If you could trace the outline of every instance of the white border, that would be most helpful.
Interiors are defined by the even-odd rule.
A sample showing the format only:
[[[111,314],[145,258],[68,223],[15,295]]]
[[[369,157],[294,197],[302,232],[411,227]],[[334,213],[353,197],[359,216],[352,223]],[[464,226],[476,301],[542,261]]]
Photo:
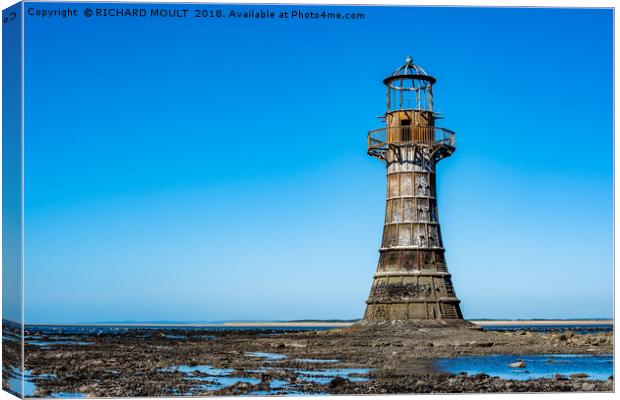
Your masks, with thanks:
[[[389,1],[381,0],[370,1],[352,0],[341,0],[337,1],[321,0],[310,1],[306,0],[293,1],[275,0],[260,2],[252,2],[237,0],[215,1],[203,1],[197,2],[173,0],[132,0],[131,3],[169,3],[240,4],[291,4],[324,5],[394,6],[398,5],[415,6],[462,6],[495,7],[548,7],[571,8],[616,8],[617,1],[594,0],[589,1],[569,0],[533,0],[525,1],[503,0],[450,0],[446,1],[436,0],[427,0],[416,2],[409,0],[393,0]],[[457,394],[471,398],[481,398],[490,400],[514,398],[519,395],[519,399],[545,395],[510,393],[512,394]],[[578,399],[588,396],[602,399],[615,398],[614,394],[590,393],[554,393],[544,397],[559,396],[564,399]],[[618,206],[618,196],[616,195],[618,170],[614,157],[614,267],[616,263],[616,253],[615,239],[618,235],[618,217],[615,211]],[[23,161],[24,141],[24,99],[22,94],[22,220],[23,222],[23,202],[24,178]],[[618,152],[619,144],[615,139],[616,121],[615,117],[617,105],[615,101],[615,95],[617,87],[614,72],[614,155]],[[614,15],[614,66],[617,65],[616,39],[618,33]],[[4,9],[18,2],[17,1],[0,0],[0,6]],[[1,390],[0,400],[16,399],[15,397]],[[22,23],[22,68],[24,60],[24,23]],[[24,321],[23,272],[22,267],[22,321]],[[452,395],[433,395],[433,398],[442,399],[454,398]],[[397,395],[401,399],[411,399],[420,395]],[[341,399],[354,400],[361,396],[337,396]],[[615,305],[615,290],[614,292],[614,320],[618,317],[618,309]],[[22,226],[22,264],[24,260],[23,247],[24,246],[23,225]],[[81,3],[100,3],[103,1],[91,0],[82,0]],[[381,399],[385,397],[364,395],[363,398]],[[614,270],[614,289],[618,278]],[[22,72],[22,93],[24,88],[23,71]],[[57,1],[53,0],[48,2],[67,3],[64,1]],[[43,2],[46,0],[34,0],[29,2]],[[178,398],[162,398],[161,399],[177,400]],[[1,305],[1,285],[0,287],[0,307]],[[224,400],[232,397],[219,397]],[[1,52],[0,53],[0,65],[2,65]],[[248,397],[253,400],[259,397]],[[0,180],[1,178],[1,162],[0,164]],[[0,155],[2,149],[0,140]],[[0,98],[0,111],[2,103]],[[0,29],[0,41],[2,33]],[[0,229],[0,240],[2,234]],[[0,214],[0,224],[2,219]]]

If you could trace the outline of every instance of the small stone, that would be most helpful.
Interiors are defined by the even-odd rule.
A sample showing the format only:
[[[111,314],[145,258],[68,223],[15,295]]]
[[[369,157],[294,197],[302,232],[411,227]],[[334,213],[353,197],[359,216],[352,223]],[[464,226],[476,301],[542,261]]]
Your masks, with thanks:
[[[330,381],[328,385],[328,387],[333,389],[334,388],[341,386],[349,382],[349,380],[341,377],[336,377]]]
[[[509,364],[509,367],[512,368],[525,368],[526,366],[526,365],[525,361],[521,360],[518,360],[514,362]]]
[[[582,384],[581,389],[581,390],[586,391],[591,391],[595,390],[596,386],[594,383],[586,382]]]

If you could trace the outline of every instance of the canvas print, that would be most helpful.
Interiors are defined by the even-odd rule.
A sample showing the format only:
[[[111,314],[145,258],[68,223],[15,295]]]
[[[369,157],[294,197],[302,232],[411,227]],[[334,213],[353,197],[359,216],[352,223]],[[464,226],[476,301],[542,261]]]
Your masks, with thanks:
[[[431,393],[530,392],[612,392],[614,388],[613,323],[613,10],[609,8],[522,8],[166,3],[23,2],[3,10],[3,289],[2,388],[13,395],[27,398],[368,395]]]

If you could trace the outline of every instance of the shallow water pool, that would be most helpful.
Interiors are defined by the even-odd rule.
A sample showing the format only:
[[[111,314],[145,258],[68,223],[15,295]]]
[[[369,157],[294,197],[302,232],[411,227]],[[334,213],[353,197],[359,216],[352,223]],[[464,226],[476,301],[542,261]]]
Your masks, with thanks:
[[[335,378],[338,377],[347,379],[353,382],[362,382],[370,380],[365,376],[356,376],[359,375],[367,375],[372,369],[358,368],[341,368],[339,369],[331,369],[307,371],[303,370],[296,370],[300,375],[299,379],[320,384],[327,384]]]
[[[526,355],[520,356],[508,355],[467,356],[455,358],[446,358],[436,360],[435,364],[441,371],[457,374],[464,372],[470,375],[482,373],[503,379],[522,380],[541,378],[552,378],[557,374],[568,376],[575,374],[588,374],[587,379],[596,380],[607,380],[613,373],[613,355],[579,355],[557,354],[555,355]],[[522,360],[526,363],[524,368],[512,368],[508,365],[518,360]]]
[[[195,371],[213,376],[228,376],[236,370],[232,369],[220,368],[215,368],[209,365],[197,365],[193,366],[185,365],[174,366],[165,370],[176,370],[183,373],[192,375]]]
[[[271,353],[261,352],[249,352],[251,353],[246,353],[246,356],[262,358],[262,359],[271,360],[282,360],[287,358],[289,356],[282,354]]]

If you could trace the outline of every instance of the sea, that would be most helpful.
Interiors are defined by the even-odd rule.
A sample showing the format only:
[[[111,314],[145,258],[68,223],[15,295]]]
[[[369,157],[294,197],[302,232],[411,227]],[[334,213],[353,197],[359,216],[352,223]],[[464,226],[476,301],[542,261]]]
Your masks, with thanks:
[[[134,324],[102,325],[98,324],[88,325],[25,325],[25,334],[84,334],[88,335],[122,333],[134,330],[143,330],[147,329],[158,330],[193,331],[216,331],[246,330],[255,331],[255,330],[280,332],[285,331],[305,331],[328,330],[341,328],[341,326],[325,325],[290,325],[280,324],[255,326],[245,325],[240,326],[234,325],[173,325],[169,324],[153,325]],[[613,324],[604,323],[600,324],[543,324],[531,325],[517,322],[509,325],[487,323],[481,328],[488,331],[526,331],[540,333],[551,333],[565,331],[571,331],[577,334],[587,334],[601,332],[613,332]]]

